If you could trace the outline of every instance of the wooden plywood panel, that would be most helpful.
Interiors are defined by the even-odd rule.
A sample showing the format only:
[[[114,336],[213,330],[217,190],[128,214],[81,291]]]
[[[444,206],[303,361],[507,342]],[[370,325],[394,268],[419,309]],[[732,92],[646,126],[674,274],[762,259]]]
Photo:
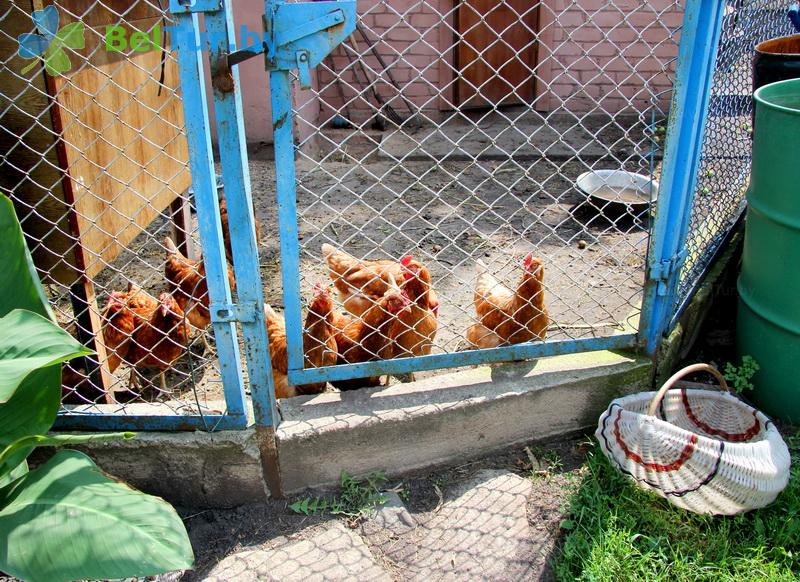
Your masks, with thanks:
[[[467,0],[460,5],[458,12],[458,31],[463,35],[458,47],[458,67],[459,71],[458,92],[459,103],[466,107],[482,107],[533,102],[535,86],[532,70],[536,62],[536,45],[533,41],[537,29],[538,11],[529,0]]]
[[[62,123],[68,171],[72,183],[79,235],[86,262],[86,272],[91,278],[106,266],[190,184],[190,175],[185,164],[188,157],[187,143],[181,133],[183,114],[181,103],[173,94],[172,88],[178,87],[177,66],[169,57],[165,60],[164,83],[167,88],[158,92],[163,53],[158,50],[122,53],[105,51],[102,27],[87,30],[85,48],[79,53],[86,61],[78,72],[53,79],[54,89]],[[124,27],[130,32],[137,30],[151,32],[160,21],[158,17],[125,22]],[[79,9],[79,0],[70,0],[72,12]]]
[[[52,4],[58,7],[61,27],[80,18],[87,26],[85,49],[68,53],[75,71],[56,77],[48,76],[40,69],[23,77],[18,73],[31,62],[14,56],[2,68],[0,99],[4,102],[0,120],[0,188],[14,199],[37,266],[54,281],[69,285],[76,281],[76,268],[92,277],[117,257],[121,251],[190,185],[187,144],[180,131],[184,124],[181,102],[173,90],[178,87],[177,66],[170,57],[165,60],[164,87],[159,95],[162,51],[115,53],[104,50],[105,25],[120,24],[130,31],[150,31],[161,21],[159,11],[149,2],[74,0],[18,2],[0,0],[3,15],[0,49],[4,55],[15,55],[17,35],[34,30],[30,11]]]

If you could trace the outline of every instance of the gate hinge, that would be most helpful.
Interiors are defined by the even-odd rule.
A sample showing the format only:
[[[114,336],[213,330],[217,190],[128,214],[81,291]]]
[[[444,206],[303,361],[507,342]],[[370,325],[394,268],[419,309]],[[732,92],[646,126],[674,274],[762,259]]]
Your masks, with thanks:
[[[687,249],[683,249],[669,259],[665,259],[650,266],[649,273],[650,280],[657,282],[657,295],[664,296],[667,294],[667,283],[672,276],[674,274],[680,270],[687,256]]]
[[[249,303],[227,304],[210,304],[209,309],[212,323],[248,322],[252,322],[256,321],[257,305],[254,301]]]

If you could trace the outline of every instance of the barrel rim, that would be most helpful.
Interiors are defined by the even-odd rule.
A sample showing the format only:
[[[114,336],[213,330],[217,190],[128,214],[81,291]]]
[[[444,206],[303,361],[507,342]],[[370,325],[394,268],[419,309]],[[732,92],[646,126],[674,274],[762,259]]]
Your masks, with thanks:
[[[797,57],[800,53],[800,49],[796,52],[773,52],[769,50],[769,47],[774,45],[781,41],[794,40],[800,40],[800,34],[795,34],[791,35],[787,35],[773,38],[761,42],[756,45],[754,49],[759,55],[773,57]]]
[[[754,98],[758,104],[762,105],[771,109],[795,115],[800,115],[800,102],[797,108],[789,107],[769,101],[764,95],[764,93],[774,90],[780,86],[787,85],[796,85],[797,96],[800,97],[800,78],[794,78],[770,83],[759,88],[754,93]]]

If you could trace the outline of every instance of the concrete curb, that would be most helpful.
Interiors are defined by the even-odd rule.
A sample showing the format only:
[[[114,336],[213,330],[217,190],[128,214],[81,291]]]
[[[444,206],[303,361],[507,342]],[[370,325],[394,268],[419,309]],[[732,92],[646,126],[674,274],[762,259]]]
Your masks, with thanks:
[[[592,427],[610,400],[622,394],[649,389],[652,362],[645,358],[603,351],[547,358],[535,361],[474,369],[403,385],[297,398],[282,402],[283,421],[276,433],[284,491],[289,492],[337,483],[342,469],[357,475],[381,469],[394,474],[473,457],[520,442],[544,438]]]

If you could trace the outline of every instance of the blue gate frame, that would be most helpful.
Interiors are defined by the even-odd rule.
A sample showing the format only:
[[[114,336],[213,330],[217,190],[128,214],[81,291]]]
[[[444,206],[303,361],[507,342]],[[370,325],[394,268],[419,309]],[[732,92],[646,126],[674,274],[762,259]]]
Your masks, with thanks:
[[[660,339],[666,333],[675,300],[678,276],[684,255],[680,250],[687,233],[691,206],[725,0],[687,0],[667,136],[660,195],[657,204],[655,224],[652,233],[639,332],[596,338],[546,341],[470,351],[306,369],[303,364],[299,250],[297,224],[294,145],[292,131],[292,97],[288,74],[284,71],[273,72],[270,77],[273,118],[275,129],[275,152],[283,285],[288,347],[288,379],[290,384],[300,384],[509,361],[597,350],[641,348],[649,355],[655,355]],[[267,7],[281,4],[268,2]]]
[[[275,152],[277,196],[290,384],[298,384],[527,359],[596,350],[635,348],[653,356],[668,327],[676,301],[676,292],[690,212],[725,0],[687,0],[671,106],[659,198],[651,235],[639,331],[598,338],[544,341],[481,350],[305,369],[303,361],[298,229],[292,103],[292,71],[296,71],[301,87],[310,86],[310,71],[356,27],[356,3],[352,0],[288,3],[281,0],[266,0],[264,44],[237,49],[231,0],[170,0],[170,10],[177,21],[171,46],[177,49],[191,171],[210,297],[210,307],[227,407],[223,415],[147,416],[69,413],[58,418],[59,428],[179,430],[241,429],[248,425],[247,408],[237,323],[241,330],[256,428],[275,427],[277,416],[263,306],[262,282],[259,270],[237,63],[263,53],[270,82]],[[209,51],[219,150],[229,215],[238,300],[235,304],[229,287],[219,212],[204,75],[203,51]],[[206,31],[201,34],[199,15],[204,13]]]

